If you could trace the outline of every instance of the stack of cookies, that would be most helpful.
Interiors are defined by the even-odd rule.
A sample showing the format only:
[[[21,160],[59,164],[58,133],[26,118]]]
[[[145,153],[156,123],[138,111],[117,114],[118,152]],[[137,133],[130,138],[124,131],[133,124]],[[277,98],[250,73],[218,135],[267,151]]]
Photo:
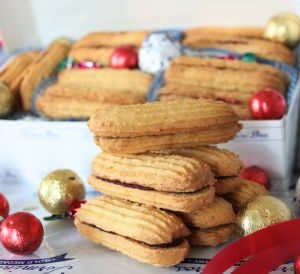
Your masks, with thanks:
[[[289,79],[285,73],[278,69],[272,66],[251,62],[253,63],[237,60],[225,60],[213,58],[203,58],[187,56],[182,56],[175,59],[165,74],[165,84],[159,92],[159,98],[161,101],[174,100],[181,100],[187,98],[206,98],[223,101],[231,104],[241,119],[250,119],[251,117],[248,106],[251,96],[260,89],[271,88],[279,92],[284,95],[288,87]]]
[[[126,59],[138,59],[137,54],[138,49],[146,37],[148,33],[143,31],[135,32],[97,32],[89,34],[73,44],[69,53],[67,63],[71,68],[64,71],[59,75],[58,81],[54,84],[45,88],[42,94],[36,101],[36,107],[38,111],[48,118],[59,120],[72,119],[88,119],[99,106],[105,104],[122,104],[120,105],[145,103],[148,91],[152,82],[152,75],[143,72],[137,68],[137,63],[132,67],[127,64],[117,68],[112,66],[109,59],[115,54],[119,47],[129,47],[131,52],[131,57],[122,52],[122,56],[117,58],[121,62]]]
[[[122,106],[103,106],[90,117],[89,126],[95,137],[95,141],[104,151],[94,159],[92,166],[92,174],[89,179],[91,186],[105,195],[89,201],[80,208],[76,214],[75,223],[80,233],[92,241],[121,252],[142,262],[163,266],[171,266],[183,260],[189,251],[189,244],[204,246],[213,246],[228,240],[234,231],[235,214],[230,203],[215,195],[217,191],[222,194],[235,192],[237,177],[243,165],[235,154],[209,145],[225,142],[233,138],[241,128],[234,110],[228,105],[222,102],[201,99],[178,102],[161,102]]]
[[[3,115],[8,114],[14,110],[21,108],[26,111],[32,110],[33,104],[33,95],[41,82],[52,75],[56,74],[56,69],[59,63],[67,56],[70,46],[70,42],[65,39],[59,39],[52,42],[43,52],[33,51],[29,51],[18,55],[15,59],[8,63],[0,73],[0,85],[6,85],[8,90],[9,90],[11,99],[6,101],[5,111],[2,112],[3,107],[1,103],[1,96],[3,100],[2,87],[0,91],[0,116]]]

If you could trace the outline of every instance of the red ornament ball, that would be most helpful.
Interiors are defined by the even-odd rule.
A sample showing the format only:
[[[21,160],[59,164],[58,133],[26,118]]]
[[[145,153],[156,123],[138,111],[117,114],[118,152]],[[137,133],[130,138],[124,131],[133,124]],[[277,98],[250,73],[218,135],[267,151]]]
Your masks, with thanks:
[[[251,167],[246,167],[243,171],[241,175],[242,178],[245,179],[251,180],[262,185],[267,189],[269,188],[270,183],[270,179],[268,173],[263,169],[257,166],[249,166]]]
[[[9,203],[5,196],[1,193],[0,194],[0,216],[4,218],[6,218],[8,216],[9,212]]]
[[[76,200],[72,202],[69,208],[68,214],[70,215],[68,216],[74,217],[74,216],[79,208],[80,208],[82,204],[86,203],[86,201],[84,200]]]
[[[111,68],[118,69],[128,68],[131,69],[136,68],[138,65],[138,55],[136,49],[130,46],[123,46],[115,49],[110,57],[109,64]]]
[[[229,55],[231,54],[228,55],[219,57],[219,59],[224,60],[236,60],[239,58],[237,58],[233,55]]]
[[[255,93],[251,98],[249,102],[249,106],[251,114],[254,119],[281,119],[284,115],[286,112],[287,108],[287,104],[285,99],[282,94],[275,90],[271,89],[265,89]]]
[[[101,65],[92,61],[81,61],[77,63],[75,63],[73,67],[79,69],[97,69],[101,68]]]
[[[300,255],[295,258],[294,266],[295,274],[300,274]]]
[[[0,241],[6,250],[12,253],[20,255],[25,255],[30,254],[37,250],[41,244],[43,239],[44,232],[42,224],[39,219],[30,213],[24,212],[20,212],[10,215],[2,221],[0,228]]]

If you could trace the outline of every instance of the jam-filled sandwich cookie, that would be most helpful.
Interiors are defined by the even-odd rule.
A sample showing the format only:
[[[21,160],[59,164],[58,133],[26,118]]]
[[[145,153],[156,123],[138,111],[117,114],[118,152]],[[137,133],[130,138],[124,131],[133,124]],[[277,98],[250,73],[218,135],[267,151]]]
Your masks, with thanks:
[[[102,196],[89,201],[78,209],[75,219],[75,224],[80,233],[88,239],[95,243],[100,244],[111,249],[119,251],[139,261],[150,264],[160,266],[172,266],[182,261],[187,255],[189,251],[189,244],[185,238],[191,233],[181,220],[173,214],[148,206],[106,196]]]
[[[202,246],[215,246],[227,241],[228,241],[233,234],[235,230],[235,219],[236,217],[231,204],[219,197],[215,197],[213,202],[193,212],[189,213],[180,213],[178,214],[182,219],[187,226],[191,229],[192,233],[188,238],[189,242],[193,245]]]
[[[213,174],[205,163],[186,157],[171,155],[145,154],[133,155],[114,155],[107,153],[100,153],[94,160],[92,166],[92,175],[89,179],[89,182],[93,188],[105,194],[157,207],[175,211],[188,212],[195,210],[208,203],[212,202],[215,191],[213,186],[215,182]]]
[[[173,148],[176,147],[192,147],[202,145],[221,143],[232,139],[241,128],[241,126],[238,122],[238,117],[230,106],[222,102],[201,99],[203,100],[191,100],[180,102],[158,102],[154,103],[120,106],[105,106],[98,109],[91,117],[89,121],[89,126],[95,137],[95,141],[104,151],[112,153],[125,154],[140,153],[148,151]]]

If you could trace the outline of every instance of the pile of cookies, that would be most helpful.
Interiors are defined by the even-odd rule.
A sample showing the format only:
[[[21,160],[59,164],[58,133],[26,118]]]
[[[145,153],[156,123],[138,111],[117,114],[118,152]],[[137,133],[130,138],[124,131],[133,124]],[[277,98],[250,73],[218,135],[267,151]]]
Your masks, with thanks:
[[[251,62],[247,62],[239,60],[225,60],[214,58],[203,58],[187,56],[182,56],[175,59],[171,64],[164,77],[165,81],[165,85],[159,90],[159,100],[163,101],[170,100],[179,100],[187,98],[206,98],[223,101],[231,104],[241,119],[251,119],[251,115],[248,106],[250,99],[255,92],[266,88],[270,88],[276,90],[285,96],[289,83],[289,79],[284,72],[272,66]]]
[[[10,113],[14,110],[21,110],[28,111],[32,108],[33,104],[32,96],[40,82],[54,74],[59,63],[66,57],[70,47],[70,42],[65,39],[59,39],[50,44],[48,48],[41,52],[33,51],[22,53],[9,63],[0,73],[0,83],[6,87],[6,89],[1,89],[0,93],[0,97],[4,98],[5,92],[7,99],[9,96],[10,100],[7,100],[6,104],[0,101],[0,116],[6,115]]]
[[[76,213],[75,224],[81,234],[93,242],[121,252],[142,262],[160,266],[170,266],[181,262],[189,253],[190,244],[201,246],[214,246],[228,240],[235,231],[235,214],[231,204],[217,195],[229,195],[242,203],[251,196],[259,195],[259,191],[239,190],[239,195],[235,195],[236,190],[242,181],[237,177],[244,166],[236,155],[226,150],[220,149],[210,145],[226,142],[233,138],[241,128],[237,116],[231,106],[219,101],[201,99],[191,100],[120,106],[103,106],[94,113],[89,121],[89,126],[95,137],[96,144],[100,146],[103,152],[94,159],[92,166],[92,174],[89,179],[91,186],[105,195],[86,202]],[[244,201],[238,199],[243,197]]]

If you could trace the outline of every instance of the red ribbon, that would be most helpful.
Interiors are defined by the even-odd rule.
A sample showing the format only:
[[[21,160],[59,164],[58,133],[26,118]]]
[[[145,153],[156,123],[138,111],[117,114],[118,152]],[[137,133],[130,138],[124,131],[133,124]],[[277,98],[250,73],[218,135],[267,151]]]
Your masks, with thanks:
[[[292,220],[270,226],[245,237],[229,245],[215,255],[205,268],[203,274],[221,274],[241,260],[249,257],[251,258],[234,271],[231,273],[240,274],[263,274],[271,272],[277,267],[300,254],[300,218]]]

